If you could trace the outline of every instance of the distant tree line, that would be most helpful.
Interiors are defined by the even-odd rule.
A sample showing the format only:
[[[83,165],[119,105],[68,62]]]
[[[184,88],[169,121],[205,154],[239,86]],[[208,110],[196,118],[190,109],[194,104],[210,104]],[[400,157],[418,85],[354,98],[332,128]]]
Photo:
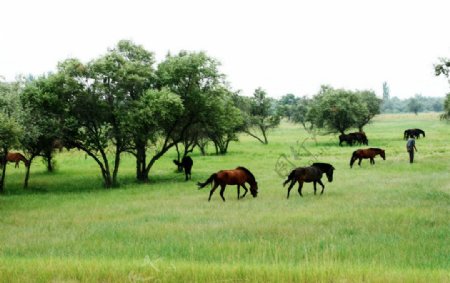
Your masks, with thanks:
[[[389,87],[385,81],[383,84],[383,99],[381,107],[381,113],[413,113],[417,114],[420,112],[442,112],[444,108],[444,98],[440,97],[427,97],[417,94],[413,97],[405,99],[401,99],[395,96],[393,97],[390,96]]]
[[[280,116],[286,117],[290,121],[302,124],[304,128],[311,130],[318,129],[328,133],[338,133],[343,134],[350,129],[354,128],[359,131],[363,131],[364,126],[368,124],[374,116],[380,113],[381,99],[377,98],[374,92],[369,90],[356,90],[336,89],[330,86],[322,86],[319,92],[311,98],[305,97],[297,97],[292,94],[288,94],[282,97],[278,102],[277,108]]]

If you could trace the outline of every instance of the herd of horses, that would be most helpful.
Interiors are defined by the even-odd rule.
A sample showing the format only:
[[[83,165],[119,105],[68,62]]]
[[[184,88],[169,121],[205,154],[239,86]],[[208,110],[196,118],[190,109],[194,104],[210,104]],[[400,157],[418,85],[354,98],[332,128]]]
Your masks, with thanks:
[[[245,197],[249,189],[253,197],[256,197],[258,193],[258,186],[254,175],[246,168],[241,166],[231,170],[222,170],[212,174],[206,181],[197,183],[199,189],[203,188],[209,184],[212,184],[208,200],[209,202],[215,190],[220,186],[220,196],[225,202],[224,193],[226,185],[237,185],[237,199]],[[321,194],[323,194],[325,187],[321,180],[324,173],[326,175],[329,182],[333,182],[333,173],[335,169],[331,164],[318,162],[306,167],[299,167],[291,171],[283,185],[284,187],[289,183],[287,194],[287,198],[289,198],[290,192],[294,185],[298,182],[298,194],[303,197],[302,192],[303,183],[313,183],[314,191],[315,195],[317,182],[322,187]],[[356,149],[352,154],[350,161],[350,168],[352,168],[355,161],[358,160],[358,165],[361,165],[362,159],[369,159],[371,165],[375,164],[374,158],[378,155],[385,161],[385,150],[378,148]],[[365,132],[355,132],[347,135],[343,134],[339,136],[339,146],[345,141],[348,145],[361,144],[368,145],[368,140]],[[179,169],[184,169],[185,177],[186,181],[191,178],[191,171],[193,164],[192,157],[184,156],[181,162],[173,160]],[[16,169],[21,161],[28,167],[30,162],[20,153],[16,152],[9,152],[6,157],[6,162],[14,162]],[[408,129],[404,131],[404,139],[413,138],[425,137],[425,131],[416,128],[414,129]],[[5,156],[0,156],[0,166],[4,165]],[[240,196],[240,190],[241,186],[245,190],[244,194]],[[250,186],[247,190],[246,183]]]
[[[237,185],[237,199],[244,198],[248,191],[245,185],[247,182],[250,186],[250,193],[256,198],[258,191],[258,186],[254,176],[246,167],[237,167],[236,169],[230,170],[222,170],[212,174],[204,183],[198,182],[197,184],[200,190],[209,184],[212,184],[208,200],[209,202],[215,190],[220,186],[220,196],[225,202],[224,193],[226,185]],[[335,169],[331,164],[318,162],[306,167],[299,167],[291,171],[286,180],[284,181],[283,186],[289,184],[287,192],[287,198],[289,198],[290,192],[296,183],[298,183],[298,194],[302,196],[303,183],[313,183],[314,193],[316,195],[317,187],[317,183],[322,186],[321,195],[324,192],[325,186],[321,180],[324,173],[330,183],[333,181],[333,173]],[[356,149],[352,154],[350,161],[350,168],[352,168],[355,161],[358,160],[359,167],[363,159],[369,159],[371,166],[375,164],[374,158],[378,155],[384,160],[386,159],[385,150],[380,148]],[[347,135],[343,134],[339,136],[339,145],[341,146],[344,141],[350,146],[356,143],[368,145],[368,139],[364,132],[356,132]],[[421,135],[425,136],[425,132],[420,129],[409,129],[404,132],[404,139],[412,137],[417,139]],[[241,197],[240,192],[240,187],[244,188],[245,192]]]

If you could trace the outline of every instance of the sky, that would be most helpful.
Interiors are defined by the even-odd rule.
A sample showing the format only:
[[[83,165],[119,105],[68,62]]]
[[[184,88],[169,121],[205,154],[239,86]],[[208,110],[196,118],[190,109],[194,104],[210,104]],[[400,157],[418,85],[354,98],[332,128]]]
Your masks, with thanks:
[[[40,75],[55,70],[57,62],[74,57],[87,62],[100,56],[122,39],[128,39],[154,53],[158,62],[162,61],[168,52],[175,54],[181,50],[202,51],[221,62],[220,71],[225,74],[232,90],[241,90],[241,94],[249,96],[260,86],[271,96],[277,98],[289,93],[299,96],[316,94],[323,84],[354,90],[371,89],[381,96],[383,82],[388,82],[391,96],[405,98],[420,94],[427,96],[443,96],[450,91],[449,82],[443,77],[435,77],[433,67],[440,57],[450,57],[450,0],[401,1],[387,0],[368,1],[364,0],[316,0],[312,1],[266,0],[255,1],[235,0],[125,0],[76,0],[2,0],[0,7],[0,75],[8,82],[20,74]]]

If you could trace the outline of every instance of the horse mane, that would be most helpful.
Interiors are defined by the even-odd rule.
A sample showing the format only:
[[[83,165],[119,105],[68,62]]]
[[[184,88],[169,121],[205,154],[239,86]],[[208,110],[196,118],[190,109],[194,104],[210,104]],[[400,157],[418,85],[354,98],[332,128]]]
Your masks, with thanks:
[[[325,163],[321,163],[317,162],[319,163],[313,163],[312,166],[319,167],[320,169],[324,169],[327,173],[330,169],[334,168],[331,164]]]
[[[249,175],[252,180],[252,181],[256,182],[254,175],[246,168],[241,166],[240,166],[235,169],[239,169],[245,172]]]
[[[384,150],[380,148],[369,148],[370,150],[378,152],[382,152]]]

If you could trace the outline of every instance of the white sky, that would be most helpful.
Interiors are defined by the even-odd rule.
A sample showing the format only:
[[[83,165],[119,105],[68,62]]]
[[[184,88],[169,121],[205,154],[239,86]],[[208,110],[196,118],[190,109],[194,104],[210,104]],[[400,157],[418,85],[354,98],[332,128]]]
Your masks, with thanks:
[[[94,0],[38,0],[3,0],[0,4],[0,76],[12,81],[17,74],[42,74],[55,69],[57,62],[70,57],[76,57],[86,62],[104,53],[121,39],[129,39],[155,53],[157,60],[162,60],[169,50],[173,55],[180,50],[203,51],[222,62],[221,71],[226,74],[233,89],[240,89],[244,95],[251,95],[256,87],[263,87],[271,97],[279,97],[287,93],[298,95],[315,94],[322,83],[349,89],[371,89],[381,96],[383,82],[387,81],[391,90],[391,95],[403,98],[419,93],[426,96],[441,96],[450,91],[448,81],[443,77],[434,77],[433,64],[438,63],[438,57],[450,57],[450,0],[403,1],[387,0],[368,1],[362,0],[321,0],[301,1],[275,0],[271,1],[219,0],[157,0],[153,1],[123,0],[98,1]]]

